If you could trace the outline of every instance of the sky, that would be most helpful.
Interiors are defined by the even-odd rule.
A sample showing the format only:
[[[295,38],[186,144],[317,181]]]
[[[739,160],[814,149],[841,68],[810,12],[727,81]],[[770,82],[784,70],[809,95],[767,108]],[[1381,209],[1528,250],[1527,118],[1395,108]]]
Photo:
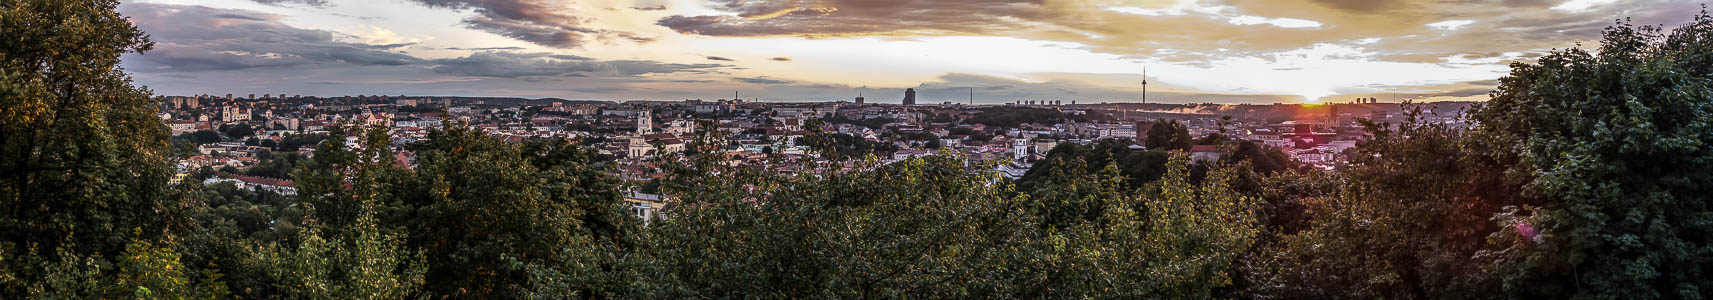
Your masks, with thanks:
[[[1150,103],[1253,103],[1346,102],[1361,97],[1417,101],[1484,100],[1513,62],[1528,62],[1557,48],[1597,48],[1600,31],[1623,17],[1638,25],[1689,23],[1703,3],[1677,0],[694,0],[128,0],[119,7],[156,45],[150,52],[125,55],[123,66],[137,82],[165,95],[228,94],[467,96],[503,96],[624,101],[745,98],[754,101],[831,101],[863,96],[871,103],[898,103],[907,87],[918,90],[919,103],[959,102],[998,103],[1044,99],[1085,103],[1141,101],[1144,77]]]

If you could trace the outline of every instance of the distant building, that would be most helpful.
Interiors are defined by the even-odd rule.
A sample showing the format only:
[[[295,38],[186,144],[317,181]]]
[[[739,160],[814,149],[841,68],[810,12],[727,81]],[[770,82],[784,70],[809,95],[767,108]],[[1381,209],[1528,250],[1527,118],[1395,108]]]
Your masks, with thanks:
[[[907,88],[902,104],[905,105],[916,105],[916,93],[913,88]]]
[[[860,95],[855,98],[855,104],[860,105],[866,104],[865,103],[865,98],[859,94]]]
[[[636,217],[642,220],[645,226],[651,223],[651,221],[657,218],[664,218],[660,211],[665,207],[666,203],[660,195],[654,194],[643,193],[639,191],[632,191],[622,198],[630,207],[631,214]]]
[[[1199,163],[1206,162],[1216,162],[1221,161],[1224,151],[1221,147],[1212,145],[1193,145],[1189,151],[1193,162]]]

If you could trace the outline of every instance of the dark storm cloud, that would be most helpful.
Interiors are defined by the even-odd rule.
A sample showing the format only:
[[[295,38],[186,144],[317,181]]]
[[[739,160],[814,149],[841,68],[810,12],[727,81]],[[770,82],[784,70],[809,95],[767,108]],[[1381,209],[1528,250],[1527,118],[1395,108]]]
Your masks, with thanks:
[[[792,61],[792,59],[788,57],[773,57],[775,58],[771,58],[771,60],[776,61]]]
[[[756,77],[752,78],[737,77],[732,80],[746,83],[763,84],[786,84],[791,83],[794,81],[784,80],[769,79],[765,77]]]
[[[648,42],[654,39],[636,35],[632,33],[588,28],[581,26],[586,20],[574,15],[571,8],[546,0],[412,0],[430,7],[464,10],[472,10],[476,15],[462,21],[469,28],[490,32],[511,38],[556,48],[574,48],[595,39],[622,39],[637,42]]]
[[[255,68],[331,64],[397,66],[415,63],[421,60],[410,56],[384,51],[406,45],[368,45],[335,41],[333,32],[294,28],[278,22],[278,16],[248,11],[219,9],[197,6],[184,6],[131,3],[120,8],[127,15],[156,42],[154,50],[140,56],[135,62],[146,70],[177,72],[211,70],[235,70]]]
[[[723,61],[735,61],[732,59],[723,57],[715,56],[708,56],[706,57],[708,60]]]

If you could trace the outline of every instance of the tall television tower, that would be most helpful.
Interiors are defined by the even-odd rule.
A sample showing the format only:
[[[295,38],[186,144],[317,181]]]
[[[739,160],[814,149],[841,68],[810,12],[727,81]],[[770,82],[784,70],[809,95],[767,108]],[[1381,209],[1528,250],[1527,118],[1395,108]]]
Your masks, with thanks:
[[[1143,104],[1147,104],[1147,91],[1146,87],[1148,83],[1147,78],[1146,66],[1144,63],[1143,68],[1144,77],[1141,83],[1143,88],[1142,101]]]

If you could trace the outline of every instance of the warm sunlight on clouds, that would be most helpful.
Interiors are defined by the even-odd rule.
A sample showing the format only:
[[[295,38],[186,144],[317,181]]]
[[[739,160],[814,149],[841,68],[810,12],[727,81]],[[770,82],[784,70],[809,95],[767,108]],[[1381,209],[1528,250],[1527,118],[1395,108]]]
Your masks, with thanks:
[[[1700,6],[1693,1],[1577,0],[1512,0],[1480,2],[1334,0],[1031,0],[411,0],[355,1],[135,0],[121,8],[159,43],[155,52],[129,58],[126,64],[141,82],[167,94],[216,93],[248,86],[280,87],[290,93],[330,95],[419,93],[608,99],[720,98],[735,90],[774,100],[843,100],[860,93],[898,94],[905,87],[917,87],[928,101],[942,96],[934,88],[991,90],[989,102],[1046,99],[1118,102],[1139,100],[1141,65],[1149,65],[1151,100],[1169,102],[1240,102],[1323,101],[1381,94],[1432,100],[1481,100],[1510,61],[1527,60],[1546,51],[1593,40],[1613,16],[1627,16],[1642,24],[1681,24]]]

